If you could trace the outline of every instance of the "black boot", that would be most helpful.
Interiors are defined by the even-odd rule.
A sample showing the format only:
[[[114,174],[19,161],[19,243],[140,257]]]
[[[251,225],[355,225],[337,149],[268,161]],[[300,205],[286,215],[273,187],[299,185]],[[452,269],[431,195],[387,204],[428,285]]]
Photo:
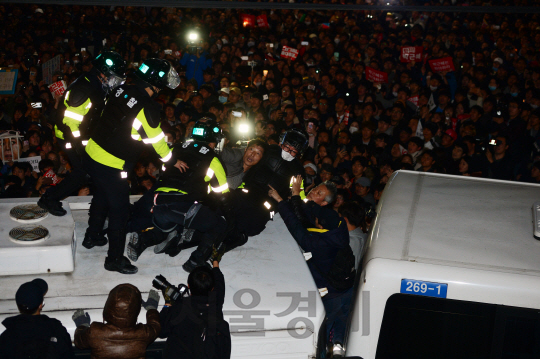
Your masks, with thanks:
[[[176,230],[172,230],[171,232],[165,233],[162,232],[165,237],[165,240],[158,244],[154,247],[154,253],[157,254],[164,253],[170,248],[172,248],[173,242],[177,243],[176,242],[175,238],[177,237],[178,233]]]
[[[93,233],[87,230],[82,244],[85,248],[90,249],[94,247],[95,246],[103,246],[107,244],[108,240],[104,233],[105,232]]]
[[[126,234],[125,229],[117,230],[113,230],[109,229],[107,234],[109,239],[109,243],[108,256],[105,261],[105,269],[111,271],[116,271],[123,274],[132,274],[137,273],[137,267],[136,267],[130,263],[129,259],[124,256],[123,255],[125,247],[126,238]]]
[[[160,230],[154,229],[138,232],[134,232],[128,234],[126,239],[128,240],[127,251],[128,258],[133,261],[137,261],[138,259],[145,250],[150,247],[158,244],[162,242],[166,238],[164,234]]]
[[[129,259],[124,256],[114,259],[107,257],[105,261],[104,268],[109,271],[114,271],[118,272],[122,274],[134,274],[138,272],[138,268],[130,263]]]
[[[234,229],[234,230],[230,232],[227,236],[224,241],[224,253],[228,252],[240,246],[243,246],[248,240],[248,236],[244,233]]]
[[[211,267],[206,261],[210,259],[213,249],[213,245],[211,241],[203,241],[198,247],[191,255],[188,261],[185,262],[182,267],[186,272],[191,273],[191,271],[197,267],[202,266],[206,266]]]
[[[37,203],[39,207],[46,210],[51,214],[55,216],[63,216],[67,214],[67,212],[63,207],[61,202],[57,200],[51,199],[46,193],[42,195],[42,196]]]
[[[88,248],[99,247],[106,245],[108,241],[103,228],[107,219],[108,218],[100,213],[90,211],[88,219],[88,227],[84,236],[84,240],[82,244],[84,248]]]

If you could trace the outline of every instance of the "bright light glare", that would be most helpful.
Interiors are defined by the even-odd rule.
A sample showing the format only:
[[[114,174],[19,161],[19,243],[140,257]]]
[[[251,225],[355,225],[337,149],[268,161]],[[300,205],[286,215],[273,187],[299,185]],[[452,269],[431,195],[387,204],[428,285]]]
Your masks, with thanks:
[[[189,33],[188,38],[190,41],[196,41],[198,38],[198,34],[194,32],[190,32],[192,33]]]
[[[248,124],[240,124],[239,127],[239,132],[242,133],[247,133],[249,131],[249,127]]]

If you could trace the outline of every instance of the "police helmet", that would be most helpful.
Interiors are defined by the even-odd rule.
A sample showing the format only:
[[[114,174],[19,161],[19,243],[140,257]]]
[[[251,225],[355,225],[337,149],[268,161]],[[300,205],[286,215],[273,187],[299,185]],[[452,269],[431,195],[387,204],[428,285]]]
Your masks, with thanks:
[[[222,132],[216,120],[205,116],[200,119],[196,122],[191,135],[191,139],[204,142],[211,143],[219,143],[223,137]]]
[[[125,82],[125,78],[126,62],[117,52],[109,51],[105,51],[100,54],[92,61],[92,65],[99,71],[108,78],[107,79],[106,85],[111,89],[116,87],[120,85]]]
[[[169,61],[165,60],[152,58],[147,60],[136,70],[135,75],[149,85],[157,88],[161,90],[167,87],[174,90],[180,83],[180,79],[174,68]]]
[[[305,132],[297,129],[290,129],[281,135],[280,143],[289,145],[296,149],[298,153],[298,157],[302,155],[307,148],[308,144],[308,137]]]

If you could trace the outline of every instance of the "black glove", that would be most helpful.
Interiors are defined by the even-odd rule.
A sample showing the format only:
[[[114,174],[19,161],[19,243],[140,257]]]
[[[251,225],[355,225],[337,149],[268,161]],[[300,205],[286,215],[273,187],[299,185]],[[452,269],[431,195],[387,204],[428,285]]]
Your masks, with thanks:
[[[148,299],[145,303],[145,301],[142,302],[142,307],[144,307],[147,311],[153,309],[157,309],[159,303],[160,297],[157,291],[150,289]]]
[[[73,315],[72,318],[75,323],[77,327],[83,326],[90,327],[91,320],[89,315],[86,311],[86,314],[82,309],[78,309]]]

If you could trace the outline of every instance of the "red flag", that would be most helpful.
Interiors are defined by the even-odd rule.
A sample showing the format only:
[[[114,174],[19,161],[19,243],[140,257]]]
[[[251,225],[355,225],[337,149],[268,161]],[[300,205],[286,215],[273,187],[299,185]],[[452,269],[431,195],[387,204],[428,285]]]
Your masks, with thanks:
[[[377,70],[370,67],[366,66],[365,70],[366,74],[366,79],[372,82],[377,83],[388,83],[388,74],[384,72],[380,71]]]
[[[291,47],[285,46],[283,46],[281,53],[281,58],[290,59],[290,60],[294,60],[297,58],[298,54],[298,50]]]
[[[241,21],[243,25],[243,27],[253,27],[255,24],[256,20],[255,15],[241,14]]]
[[[451,57],[444,57],[446,58],[442,58],[433,60],[429,60],[429,64],[431,68],[434,72],[453,71],[455,71],[454,65]]]
[[[268,19],[267,21],[267,16],[264,14],[257,16],[256,20],[257,22],[258,27],[269,28]]]
[[[417,46],[413,47],[403,47],[401,50],[400,61],[406,63],[410,62],[415,61],[417,62],[421,60],[422,56],[423,48],[422,46]]]

